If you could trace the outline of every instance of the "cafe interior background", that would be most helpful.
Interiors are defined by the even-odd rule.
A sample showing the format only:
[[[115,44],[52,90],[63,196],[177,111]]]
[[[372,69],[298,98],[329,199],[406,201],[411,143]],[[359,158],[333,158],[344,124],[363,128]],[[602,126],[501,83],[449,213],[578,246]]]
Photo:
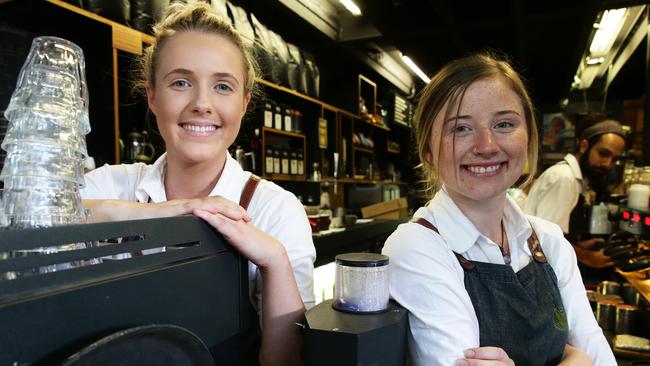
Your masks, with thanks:
[[[565,153],[575,151],[575,131],[580,131],[580,117],[589,112],[604,112],[625,124],[630,147],[617,163],[614,176],[624,189],[634,183],[650,185],[650,115],[643,112],[650,106],[647,96],[650,60],[648,6],[644,1],[517,1],[485,2],[438,0],[419,1],[399,0],[280,0],[276,1],[212,0],[213,7],[230,19],[236,28],[265,46],[257,55],[264,72],[260,81],[264,94],[248,114],[231,152],[245,168],[290,190],[301,199],[309,215],[318,252],[315,277],[318,302],[333,297],[334,255],[351,251],[379,251],[387,235],[423,202],[412,135],[413,115],[418,93],[438,69],[449,61],[475,51],[490,50],[507,54],[526,81],[537,109],[541,140],[540,170],[562,159]],[[152,162],[165,151],[142,97],[132,93],[133,61],[152,40],[149,29],[169,0],[69,0],[0,0],[0,109],[7,106],[34,36],[55,35],[80,45],[85,55],[92,132],[86,136],[89,155],[87,169],[106,164]],[[387,222],[365,232],[354,227],[355,221],[373,218]],[[0,119],[0,135],[4,136],[9,121]],[[336,237],[347,229],[352,238]],[[1,163],[6,151],[0,150]]]

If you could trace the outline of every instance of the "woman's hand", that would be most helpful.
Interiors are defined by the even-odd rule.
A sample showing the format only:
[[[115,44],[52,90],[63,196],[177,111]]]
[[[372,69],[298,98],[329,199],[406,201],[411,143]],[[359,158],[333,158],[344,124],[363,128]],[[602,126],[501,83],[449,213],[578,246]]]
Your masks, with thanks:
[[[207,222],[220,232],[229,243],[235,247],[240,254],[255,264],[263,271],[268,269],[287,265],[288,260],[284,246],[275,238],[258,229],[243,218],[239,219],[234,219],[218,211],[212,212],[204,209],[196,208],[193,213]]]
[[[157,203],[143,203],[121,200],[82,200],[84,208],[89,209],[91,214],[89,222],[93,223],[156,218],[177,216],[191,214],[197,209],[204,210],[213,214],[219,213],[232,220],[243,220],[247,223],[252,219],[243,208],[237,204],[221,196],[212,196],[208,197],[191,199],[179,199]]]
[[[214,214],[218,213],[232,220],[243,220],[248,223],[251,219],[246,210],[236,203],[221,196],[209,196],[207,197],[188,199],[180,199],[163,202],[156,204],[158,208],[172,214],[167,216],[175,216],[194,213],[195,210],[202,210]]]
[[[514,366],[513,360],[509,358],[506,352],[502,348],[494,347],[481,347],[477,348],[473,348],[469,349],[464,352],[465,358],[460,360],[457,365],[460,366]]]
[[[575,347],[571,346],[567,344],[565,347],[563,356],[562,361],[557,365],[572,366],[570,365],[583,366],[589,366],[593,365],[593,361],[591,359],[586,353],[579,349]]]
[[[217,229],[231,245],[237,249],[240,254],[258,266],[263,281],[262,292],[262,342],[259,354],[261,365],[278,365],[289,366],[302,364],[300,353],[302,338],[299,328],[296,324],[302,320],[305,310],[285,248],[278,240],[258,229],[250,223],[242,219],[237,220],[230,218],[219,212],[213,213],[203,209],[195,209],[193,213],[204,220]]]

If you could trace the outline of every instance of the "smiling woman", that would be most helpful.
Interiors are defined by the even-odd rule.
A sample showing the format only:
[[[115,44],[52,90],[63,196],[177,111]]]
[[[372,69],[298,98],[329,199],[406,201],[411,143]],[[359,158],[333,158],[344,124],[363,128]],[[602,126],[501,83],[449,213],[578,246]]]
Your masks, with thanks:
[[[86,186],[81,193],[94,221],[123,220],[193,214],[205,220],[224,236],[227,241],[249,260],[250,293],[253,304],[260,314],[262,326],[259,360],[262,364],[291,365],[300,363],[301,334],[295,323],[302,319],[306,307],[313,304],[313,264],[315,252],[307,217],[302,206],[293,194],[270,182],[262,180],[243,170],[226,150],[236,138],[255,87],[256,65],[239,34],[227,23],[214,14],[210,5],[201,2],[192,5],[171,4],[163,20],[154,27],[155,42],[145,53],[142,64],[142,87],[146,90],[147,100],[168,150],[153,165],[137,164],[101,167],[86,175]],[[247,349],[243,352],[254,359],[241,362],[254,365],[258,349]]]
[[[413,222],[401,225],[388,239],[382,252],[391,258],[390,287],[391,296],[410,311],[409,351],[414,365],[469,365],[572,364],[589,365],[593,361],[604,366],[616,363],[590,308],[576,264],[575,254],[557,226],[541,219],[524,214],[505,191],[519,179],[527,160],[533,171],[537,156],[537,129],[531,101],[520,77],[507,62],[488,54],[478,54],[447,63],[422,91],[416,115],[416,138],[424,175],[433,194],[431,201],[415,213]]]

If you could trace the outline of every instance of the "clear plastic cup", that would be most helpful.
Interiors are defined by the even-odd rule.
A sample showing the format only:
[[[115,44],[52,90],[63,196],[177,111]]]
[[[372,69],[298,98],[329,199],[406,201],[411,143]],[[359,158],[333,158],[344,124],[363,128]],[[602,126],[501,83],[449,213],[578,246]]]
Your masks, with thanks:
[[[22,189],[36,187],[44,189],[61,190],[77,190],[79,186],[76,182],[67,181],[49,178],[50,177],[28,176],[8,176],[3,178],[5,189],[12,188],[20,188]]]
[[[60,147],[68,148],[77,152],[82,159],[88,157],[87,144],[84,137],[69,133],[59,132],[54,132],[45,136],[40,136],[32,131],[8,130],[0,147],[6,151],[12,148],[12,145],[17,145],[18,142],[33,144],[39,144],[53,148]]]
[[[33,117],[45,119],[52,123],[67,129],[78,131],[84,135],[90,133],[90,124],[87,110],[80,109],[76,106],[65,103],[49,101],[36,98],[31,99],[25,102],[12,97],[5,113],[5,117],[14,125],[19,125],[23,123],[22,121]]]
[[[67,225],[84,223],[86,221],[84,217],[76,215],[58,215],[54,214],[48,215],[24,214],[26,215],[7,215],[8,221],[10,227],[19,229],[38,228],[42,228]]]
[[[0,229],[9,225],[8,219],[4,211],[3,199],[4,189],[0,189]]]
[[[83,108],[86,103],[82,96],[80,91],[83,87],[80,80],[75,77],[51,68],[33,66],[23,70],[20,83],[16,88],[13,94],[14,98],[26,98],[40,99],[46,101],[53,101],[66,103]]]
[[[81,48],[75,44],[65,39],[49,36],[43,36],[34,38],[28,55],[22,68],[17,81],[17,88],[21,87],[29,75],[30,69],[37,69],[50,70],[78,81],[78,95],[82,100],[87,101],[88,97],[85,76],[85,60],[83,52]]]
[[[5,188],[3,198],[3,210],[8,218],[12,219],[35,218],[39,221],[48,220],[47,216],[56,216],[63,220],[72,220],[85,218],[85,211],[82,205],[80,195],[78,190],[69,189],[65,190],[37,188]]]
[[[88,118],[88,92],[85,77],[85,64],[83,52],[80,47],[69,41],[55,37],[38,37],[33,40],[30,51],[19,75],[14,93],[5,114],[8,119],[13,122],[19,118],[17,114],[22,110],[33,110],[47,115],[66,116],[62,121],[74,121],[81,124],[86,134],[91,130]]]
[[[61,155],[57,155],[56,150],[63,150],[52,147],[48,147],[37,145],[32,145],[32,149],[12,150],[8,151],[5,159],[3,168],[0,174],[0,180],[12,176],[36,176],[73,182],[83,186],[84,182],[83,160],[79,157],[72,157]],[[23,145],[30,146],[28,143]]]

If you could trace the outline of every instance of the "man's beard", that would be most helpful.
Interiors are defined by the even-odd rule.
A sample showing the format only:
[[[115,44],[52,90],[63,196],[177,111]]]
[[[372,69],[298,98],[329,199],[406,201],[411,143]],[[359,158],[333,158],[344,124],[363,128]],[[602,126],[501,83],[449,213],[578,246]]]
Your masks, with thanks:
[[[589,185],[594,191],[596,194],[596,201],[601,202],[606,201],[608,196],[609,172],[607,169],[592,166],[589,162],[588,156],[589,158],[590,149],[585,154],[581,156],[579,163],[583,176],[588,179]]]

